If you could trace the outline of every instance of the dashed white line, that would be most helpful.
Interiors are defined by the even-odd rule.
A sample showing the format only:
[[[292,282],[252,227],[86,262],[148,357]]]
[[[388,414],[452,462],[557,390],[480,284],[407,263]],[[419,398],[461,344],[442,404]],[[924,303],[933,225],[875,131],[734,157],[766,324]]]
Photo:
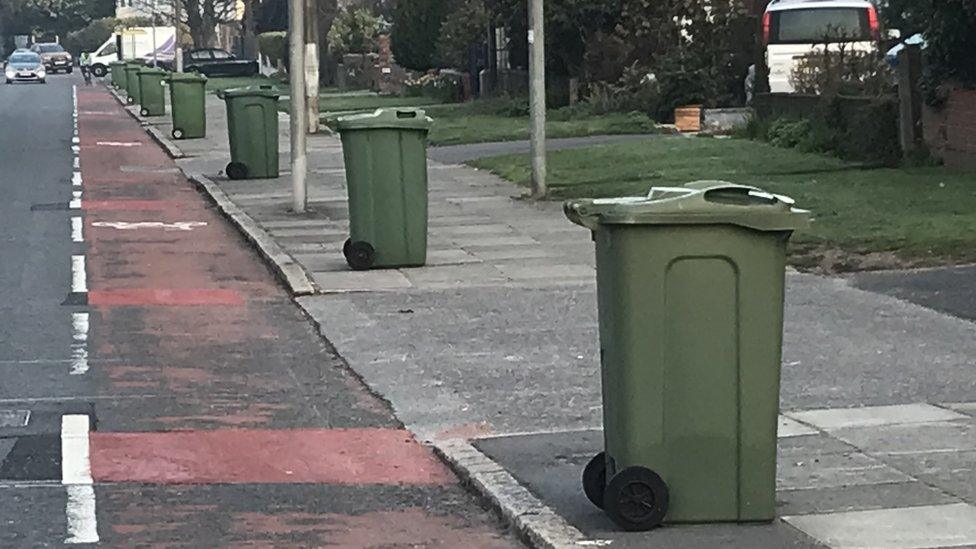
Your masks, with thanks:
[[[82,313],[72,313],[73,341],[71,345],[71,364],[69,372],[70,375],[79,375],[86,374],[89,369],[87,341],[88,341],[89,325],[89,313],[86,312]]]
[[[72,179],[72,185],[75,187],[82,187],[82,175],[79,169],[73,172]]]
[[[74,157],[73,164],[73,168],[76,170],[80,170],[80,159],[76,154]]]
[[[91,473],[89,442],[90,418],[86,415],[63,415],[62,419],[61,434],[62,484],[66,486],[68,499],[66,504],[67,536],[65,540],[66,544],[97,543],[99,539],[97,528],[96,502]]]
[[[87,291],[86,259],[84,255],[72,255],[72,275],[71,290],[75,293],[86,293]]]
[[[82,243],[84,241],[83,234],[83,222],[82,218],[74,215],[71,219],[71,236],[72,242],[78,243]]]
[[[82,191],[73,191],[73,197],[69,204],[69,209],[81,209]]]

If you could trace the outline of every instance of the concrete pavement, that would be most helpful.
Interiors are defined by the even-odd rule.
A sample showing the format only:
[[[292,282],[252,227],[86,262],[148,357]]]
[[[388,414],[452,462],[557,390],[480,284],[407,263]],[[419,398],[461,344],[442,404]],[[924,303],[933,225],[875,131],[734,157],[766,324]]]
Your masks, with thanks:
[[[321,136],[310,139],[310,213],[299,216],[290,213],[287,173],[277,180],[227,181],[219,171],[228,159],[219,124],[223,106],[210,99],[211,136],[205,141],[178,145],[188,157],[178,162],[184,171],[204,174],[314,281],[316,293],[297,300],[356,373],[392,406],[399,419],[421,439],[431,442],[536,546],[564,546],[614,541],[614,546],[646,546],[650,543],[679,547],[731,546],[932,547],[976,545],[976,499],[972,493],[974,434],[976,325],[938,311],[852,286],[847,280],[796,274],[788,275],[783,375],[779,486],[780,520],[771,525],[670,527],[656,532],[624,535],[612,529],[581,493],[578,477],[583,462],[599,449],[600,407],[593,253],[588,233],[563,219],[559,205],[512,200],[519,190],[493,176],[460,166],[430,163],[430,261],[426,268],[352,272],[345,267],[340,250],[347,233],[341,150],[335,137]],[[282,166],[287,166],[286,124],[282,124]]]

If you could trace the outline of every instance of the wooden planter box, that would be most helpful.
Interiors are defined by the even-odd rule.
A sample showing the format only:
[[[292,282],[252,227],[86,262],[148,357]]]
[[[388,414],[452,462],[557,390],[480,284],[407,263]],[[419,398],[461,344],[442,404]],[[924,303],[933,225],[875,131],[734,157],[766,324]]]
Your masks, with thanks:
[[[699,132],[701,129],[702,105],[690,105],[681,107],[675,108],[675,125],[680,132]]]

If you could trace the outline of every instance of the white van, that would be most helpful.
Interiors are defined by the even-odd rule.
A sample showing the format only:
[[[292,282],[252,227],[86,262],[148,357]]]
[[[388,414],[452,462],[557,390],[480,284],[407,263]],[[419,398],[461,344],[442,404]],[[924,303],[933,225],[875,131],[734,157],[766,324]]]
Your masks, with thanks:
[[[809,54],[822,51],[834,44],[843,43],[847,51],[878,52],[878,46],[881,36],[877,8],[869,0],[774,0],[767,6],[763,19],[763,37],[766,48],[766,62],[769,69],[770,91],[776,93],[794,93],[794,88],[790,78],[800,59]]]
[[[98,77],[105,76],[111,61],[140,59],[154,50],[154,42],[157,49],[174,39],[176,28],[160,26],[155,28],[155,40],[153,35],[154,31],[152,27],[136,27],[124,29],[112,34],[101,46],[91,53],[91,69],[93,74]],[[122,54],[120,58],[119,53],[120,46]]]

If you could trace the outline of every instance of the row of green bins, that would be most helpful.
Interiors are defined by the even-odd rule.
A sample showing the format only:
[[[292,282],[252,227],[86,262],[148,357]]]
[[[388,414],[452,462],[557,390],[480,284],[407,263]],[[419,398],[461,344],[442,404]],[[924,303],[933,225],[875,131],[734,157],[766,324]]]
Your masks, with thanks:
[[[138,104],[140,96],[139,97],[140,90],[139,85],[138,72],[144,68],[144,65],[127,63],[124,68],[125,78],[126,82],[125,89],[127,96],[127,104]]]
[[[141,69],[137,72],[139,93],[140,113],[144,116],[161,116],[165,114],[165,85],[164,81],[168,72],[158,68],[147,67]]]
[[[588,498],[624,530],[645,530],[666,522],[737,522],[770,521],[775,518],[776,449],[783,315],[786,244],[793,230],[809,224],[809,212],[794,208],[793,200],[751,187],[719,182],[696,182],[683,187],[654,188],[646,197],[576,200],[564,204],[567,218],[592,230],[595,243],[605,451],[592,458],[583,473],[583,488]]]
[[[426,148],[427,136],[432,121],[421,109],[379,109],[372,113],[340,117],[336,122],[342,140],[348,194],[350,237],[344,245],[343,252],[350,267],[358,271],[378,267],[420,266],[426,263],[427,239],[428,199]]]
[[[226,175],[231,179],[274,178],[279,176],[278,133],[278,113],[277,106],[279,93],[268,85],[261,85],[230,89],[218,92],[218,96],[225,100],[227,112],[227,121],[231,160],[225,168]]]
[[[174,139],[204,138],[206,134],[205,93],[207,78],[196,73],[170,73],[167,79],[169,84],[173,126],[171,134]]]
[[[125,77],[124,68],[126,64],[121,61],[113,61],[109,63],[112,86],[118,89],[123,89],[125,86]]]

